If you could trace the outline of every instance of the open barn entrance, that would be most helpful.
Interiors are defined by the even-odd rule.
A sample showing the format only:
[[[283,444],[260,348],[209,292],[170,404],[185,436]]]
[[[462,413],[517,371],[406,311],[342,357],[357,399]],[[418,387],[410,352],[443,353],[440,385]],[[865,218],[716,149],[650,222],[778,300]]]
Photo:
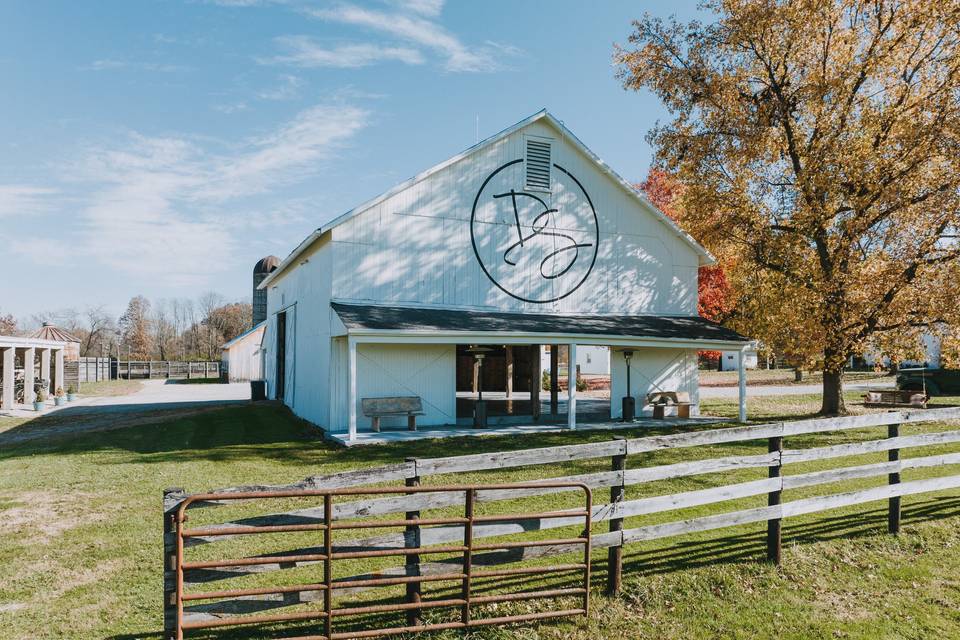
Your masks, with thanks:
[[[458,424],[471,424],[477,402],[482,394],[490,424],[509,424],[515,422],[541,421],[545,423],[567,421],[564,348],[558,348],[558,363],[552,377],[557,380],[557,392],[551,393],[551,349],[536,345],[464,345],[456,347],[456,412]],[[578,417],[603,420],[609,419],[609,399],[584,399],[578,403],[576,410]],[[476,355],[478,347],[482,348],[482,366]]]

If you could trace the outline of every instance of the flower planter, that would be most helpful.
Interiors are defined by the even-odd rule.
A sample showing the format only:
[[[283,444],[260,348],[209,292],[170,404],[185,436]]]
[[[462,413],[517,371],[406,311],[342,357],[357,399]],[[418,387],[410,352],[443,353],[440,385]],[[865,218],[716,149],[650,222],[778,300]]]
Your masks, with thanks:
[[[44,402],[36,401],[34,402],[33,403],[33,407],[35,411],[40,411],[44,408],[45,404]]]
[[[57,406],[61,406],[65,405],[67,401],[65,396],[58,396],[56,397],[55,398],[55,405]]]
[[[68,393],[67,396],[67,400],[70,402],[72,402],[76,400],[77,395],[72,393]]]

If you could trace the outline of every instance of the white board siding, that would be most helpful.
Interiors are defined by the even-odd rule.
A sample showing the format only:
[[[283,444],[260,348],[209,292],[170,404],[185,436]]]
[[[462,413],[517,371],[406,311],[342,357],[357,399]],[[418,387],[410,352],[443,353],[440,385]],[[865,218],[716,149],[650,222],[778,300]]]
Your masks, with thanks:
[[[261,366],[260,346],[264,333],[264,327],[261,327],[233,343],[230,347],[222,350],[222,360],[230,382],[240,382],[263,379],[263,374]]]
[[[698,389],[697,350],[649,348],[651,349],[634,349],[631,361],[631,395],[636,398],[637,415],[651,415],[652,409],[643,409],[647,394],[656,391],[679,391],[689,393],[692,402],[691,415],[697,415]],[[616,419],[622,416],[622,399],[626,394],[626,366],[621,350],[611,350],[610,355],[611,381],[611,418]]]
[[[460,161],[390,197],[331,230],[334,264],[357,266],[336,271],[333,283],[333,297],[339,299],[401,304],[428,304],[449,307],[476,307],[508,311],[695,315],[696,311],[696,280],[698,257],[691,247],[597,167],[546,123],[536,122],[478,153]],[[544,304],[524,302],[509,296],[489,281],[474,256],[469,229],[474,197],[488,175],[509,161],[523,157],[523,133],[553,137],[554,161],[574,174],[589,194],[599,219],[600,245],[595,266],[583,286],[562,300]],[[569,182],[558,179],[562,172],[554,171],[554,191],[546,195],[553,207],[570,198]],[[537,296],[549,297],[551,282],[531,277]],[[480,247],[480,252],[492,261],[496,259],[492,248]],[[525,278],[518,275],[518,287],[528,286]]]
[[[360,404],[361,398],[401,396],[419,396],[422,400],[424,415],[418,417],[418,424],[429,425],[452,424],[456,423],[456,391],[455,387],[456,371],[455,345],[412,345],[362,344],[357,345],[357,366],[358,394],[357,403],[358,429],[370,430],[370,419],[362,415]],[[406,417],[382,419],[383,428],[406,427]],[[345,432],[345,422],[336,430]]]
[[[265,362],[268,397],[276,397],[276,318],[279,311],[287,311],[287,374],[285,402],[296,415],[324,428],[330,424],[331,309],[330,302],[331,264],[327,241],[323,240],[302,257],[301,264],[268,288],[268,318],[263,345],[266,350]]]

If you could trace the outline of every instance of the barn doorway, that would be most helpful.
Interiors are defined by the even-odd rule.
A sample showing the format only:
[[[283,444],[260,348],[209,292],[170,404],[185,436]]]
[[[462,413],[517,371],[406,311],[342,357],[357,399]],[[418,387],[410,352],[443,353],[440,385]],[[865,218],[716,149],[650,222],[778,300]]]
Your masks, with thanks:
[[[471,345],[456,345],[456,365],[457,421],[470,419],[481,391],[487,403],[489,416],[523,416],[532,417],[533,412],[530,393],[533,378],[539,378],[539,348],[528,345],[482,345],[488,350],[484,355],[482,368],[471,351]]]
[[[286,361],[286,312],[279,312],[277,316],[276,349],[276,388],[275,399],[281,400],[285,397]]]

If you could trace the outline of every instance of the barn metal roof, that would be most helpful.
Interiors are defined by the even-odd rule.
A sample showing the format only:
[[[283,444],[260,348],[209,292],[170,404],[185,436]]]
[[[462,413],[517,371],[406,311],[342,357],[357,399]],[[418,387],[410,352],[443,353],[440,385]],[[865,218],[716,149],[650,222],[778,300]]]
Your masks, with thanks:
[[[415,307],[347,304],[334,302],[331,306],[349,331],[362,330],[397,332],[439,332],[584,335],[620,338],[670,340],[674,341],[748,343],[750,339],[730,329],[698,316],[559,315],[551,314],[514,313]]]

